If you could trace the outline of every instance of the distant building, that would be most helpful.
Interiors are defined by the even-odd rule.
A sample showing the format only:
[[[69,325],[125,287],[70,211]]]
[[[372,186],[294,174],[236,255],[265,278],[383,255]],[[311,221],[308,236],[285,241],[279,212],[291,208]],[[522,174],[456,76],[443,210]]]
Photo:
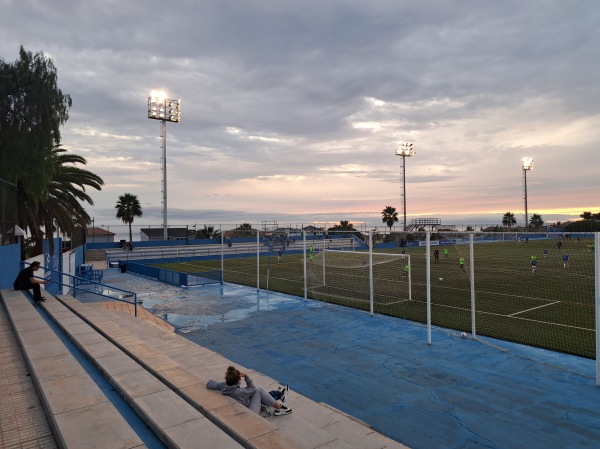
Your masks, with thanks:
[[[293,235],[301,235],[302,233],[300,228],[296,227],[297,228],[287,227],[280,227],[275,229],[274,229],[273,233],[275,234],[286,235],[290,236]]]
[[[86,243],[110,243],[114,242],[115,233],[109,231],[103,228],[97,227],[86,227]]]
[[[302,230],[308,233],[314,233],[319,234],[324,233],[324,228],[317,227],[310,225],[303,227]]]
[[[168,240],[186,240],[195,239],[195,231],[187,228],[167,228]],[[145,228],[140,230],[141,241],[160,241],[164,240],[164,232],[163,228]]]

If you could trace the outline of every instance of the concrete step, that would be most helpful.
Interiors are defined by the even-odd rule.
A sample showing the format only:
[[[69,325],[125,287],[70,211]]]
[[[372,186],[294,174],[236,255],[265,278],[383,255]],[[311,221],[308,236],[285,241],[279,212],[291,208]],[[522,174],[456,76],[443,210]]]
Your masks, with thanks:
[[[178,395],[110,341],[69,309],[62,302],[54,299],[44,302],[42,306],[67,336],[90,361],[142,420],[168,448],[198,448],[211,449],[216,447],[228,449],[241,448],[240,444],[234,440],[208,420],[205,416],[187,403]]]
[[[166,331],[144,320],[138,320],[128,315],[116,314],[92,304],[84,304],[67,295],[56,297],[71,310],[128,356],[130,361],[143,368],[152,376],[170,389],[162,395],[176,394],[179,400],[195,410],[224,431],[223,435],[228,435],[246,448],[261,449],[285,448],[296,449],[308,449],[309,447],[298,441],[244,406],[231,398],[206,389],[207,380],[188,370],[168,355],[173,353],[180,354],[185,353],[186,357],[203,356],[204,361],[217,359],[222,365],[226,360],[217,354],[200,347],[180,336]],[[124,373],[108,373],[109,368],[100,365],[100,371],[106,371],[115,382],[119,380],[117,376]],[[131,363],[119,356],[119,366]],[[143,375],[132,367],[128,371],[137,371],[135,377]],[[104,362],[96,356],[98,363]],[[137,378],[130,381],[137,382]]]
[[[233,363],[216,353],[200,346],[179,335],[167,332],[151,323],[122,314],[113,313],[94,304],[84,304],[69,296],[58,296],[62,302],[154,376],[179,394],[183,399],[232,436],[249,448],[346,448],[365,449],[404,448],[406,447],[374,431],[368,426],[324,404],[317,403],[292,391],[289,404],[294,408],[293,414],[283,417],[261,417],[227,396],[223,396],[220,392],[207,390],[205,386],[209,379],[222,379],[226,368]],[[238,367],[243,371],[248,372],[256,383],[269,389],[280,384],[276,381],[244,367]]]
[[[87,263],[95,261],[105,261],[106,259],[106,251],[102,249],[91,249],[85,251],[85,262]]]
[[[23,291],[3,290],[1,294],[3,303],[19,344],[58,445],[62,448],[116,448],[141,448],[145,445],[132,428],[80,364],[54,331],[50,327]]]

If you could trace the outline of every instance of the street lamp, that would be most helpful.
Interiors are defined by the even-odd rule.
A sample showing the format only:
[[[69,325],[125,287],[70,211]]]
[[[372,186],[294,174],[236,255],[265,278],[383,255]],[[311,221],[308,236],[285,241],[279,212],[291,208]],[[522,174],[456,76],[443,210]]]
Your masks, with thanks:
[[[164,93],[160,92],[153,93],[148,99],[148,118],[153,119],[161,120],[161,131],[162,145],[161,150],[162,196],[163,236],[164,240],[168,240],[167,213],[167,173],[166,150],[166,122],[180,122],[180,98],[176,100],[172,99],[166,99]]]
[[[528,221],[528,215],[527,192],[527,171],[532,170],[533,166],[533,159],[526,157],[522,159],[522,165],[524,185],[524,193],[523,200],[524,198],[525,220],[525,224],[526,230],[529,226]]]
[[[403,198],[404,227],[405,232],[407,227],[406,218],[406,198],[405,175],[405,161],[406,157],[410,157],[416,153],[413,148],[412,143],[402,143],[397,146],[397,148],[394,155],[402,156],[401,163],[401,190],[402,188],[401,195]]]

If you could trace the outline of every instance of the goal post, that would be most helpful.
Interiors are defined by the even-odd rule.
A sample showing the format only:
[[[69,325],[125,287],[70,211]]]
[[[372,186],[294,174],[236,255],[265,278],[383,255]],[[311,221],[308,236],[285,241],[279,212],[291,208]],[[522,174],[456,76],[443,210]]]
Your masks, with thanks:
[[[348,251],[325,249],[308,262],[307,273],[309,282],[308,289],[313,298],[325,301],[368,309],[373,313],[373,306],[376,311],[385,313],[386,309],[398,304],[412,299],[412,277],[410,261],[410,255],[386,253],[367,251]]]

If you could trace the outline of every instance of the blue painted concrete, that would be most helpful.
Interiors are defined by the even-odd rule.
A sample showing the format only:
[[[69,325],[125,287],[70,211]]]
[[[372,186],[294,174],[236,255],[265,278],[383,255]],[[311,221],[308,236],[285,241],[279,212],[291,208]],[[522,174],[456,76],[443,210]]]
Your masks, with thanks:
[[[109,270],[113,281],[125,283],[130,289],[145,292],[144,306],[173,322],[187,338],[216,351],[235,362],[279,380],[307,397],[329,404],[368,423],[377,430],[415,449],[446,448],[600,448],[600,389],[594,385],[594,361],[488,339],[477,341],[461,338],[457,333],[434,328],[432,345],[426,344],[426,329],[421,325],[390,317],[369,315],[361,311],[278,294],[257,293],[255,289],[228,285],[185,290]]]
[[[0,289],[6,289],[13,288],[13,284],[21,268],[21,256],[20,245],[16,244],[11,245],[0,245]]]

